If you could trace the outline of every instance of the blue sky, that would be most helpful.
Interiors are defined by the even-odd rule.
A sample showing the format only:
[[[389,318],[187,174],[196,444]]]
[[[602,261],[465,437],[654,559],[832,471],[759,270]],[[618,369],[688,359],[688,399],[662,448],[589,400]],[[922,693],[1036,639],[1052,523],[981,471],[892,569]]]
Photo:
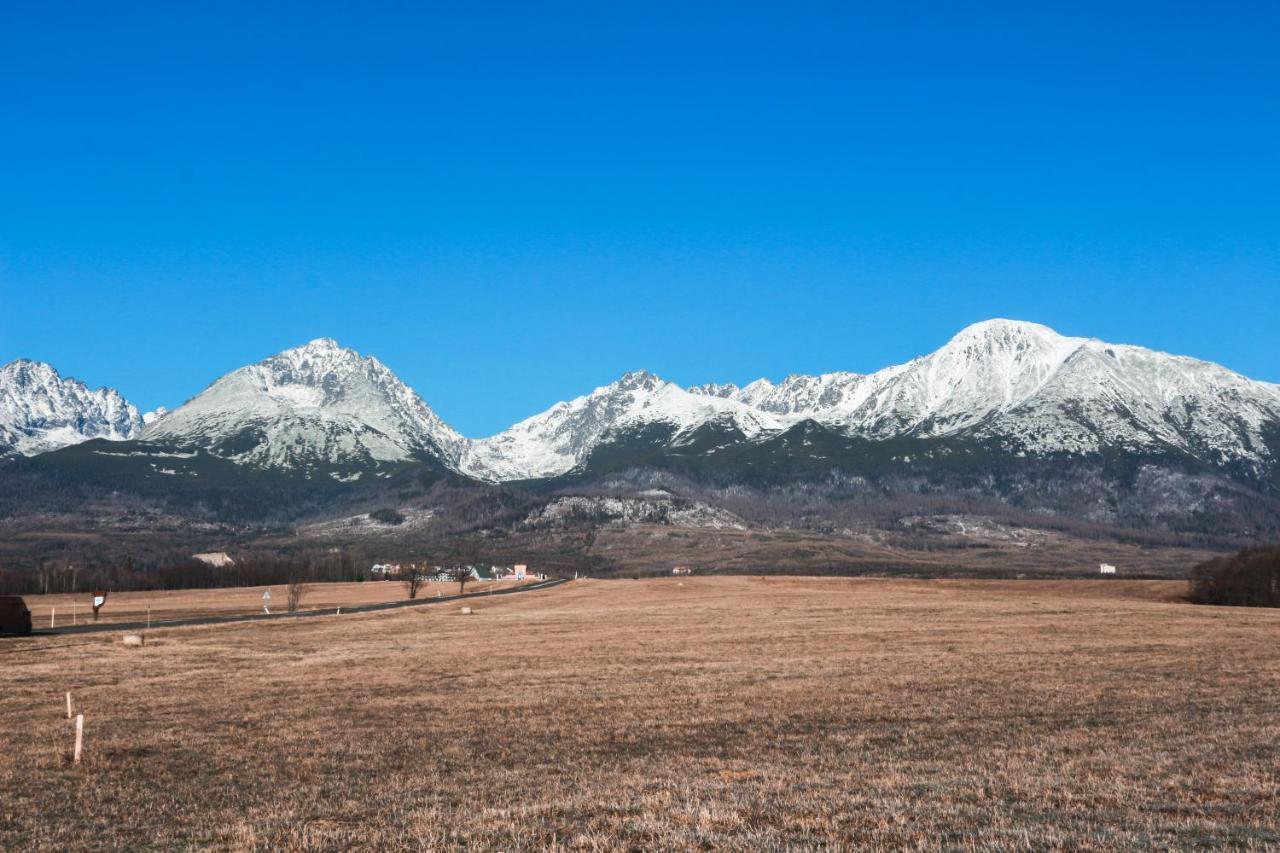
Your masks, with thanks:
[[[965,324],[999,315],[1211,359],[1254,377],[1280,382],[1280,50],[1280,14],[1272,4],[1112,4],[795,4],[269,4],[182,10],[186,4],[4,4],[0,19],[0,359],[41,358],[93,385],[112,384],[144,408],[181,403],[225,371],[321,335],[379,356],[464,434],[483,435],[641,366],[680,383],[780,378],[789,373],[876,369],[938,347]]]

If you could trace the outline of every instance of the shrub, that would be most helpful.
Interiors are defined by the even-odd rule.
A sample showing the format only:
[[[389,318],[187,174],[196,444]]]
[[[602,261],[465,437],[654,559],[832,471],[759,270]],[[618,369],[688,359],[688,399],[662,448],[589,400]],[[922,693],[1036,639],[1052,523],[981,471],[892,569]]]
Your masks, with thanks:
[[[391,508],[383,508],[372,511],[368,514],[370,519],[381,524],[393,526],[397,526],[403,524],[406,520],[405,516],[396,510]]]
[[[1191,572],[1189,598],[1198,603],[1220,605],[1264,607],[1280,607],[1280,547],[1245,548],[1235,555],[1210,560],[1195,567]]]

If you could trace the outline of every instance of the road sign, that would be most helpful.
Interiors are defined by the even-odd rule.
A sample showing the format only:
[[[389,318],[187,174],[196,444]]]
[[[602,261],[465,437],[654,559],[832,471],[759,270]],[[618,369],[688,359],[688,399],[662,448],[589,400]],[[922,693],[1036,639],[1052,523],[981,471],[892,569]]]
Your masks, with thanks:
[[[92,608],[95,622],[97,621],[99,610],[105,603],[107,596],[107,592],[102,590],[94,592],[92,599]]]

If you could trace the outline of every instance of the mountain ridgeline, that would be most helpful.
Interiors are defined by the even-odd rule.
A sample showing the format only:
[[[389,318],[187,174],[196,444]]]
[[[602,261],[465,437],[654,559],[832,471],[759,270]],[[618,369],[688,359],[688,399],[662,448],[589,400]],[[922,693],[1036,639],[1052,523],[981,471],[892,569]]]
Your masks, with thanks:
[[[0,492],[10,514],[22,508],[14,490],[38,496],[43,488],[71,500],[77,489],[119,492],[186,511],[247,520],[268,503],[272,520],[320,516],[363,502],[413,500],[437,483],[542,496],[591,489],[640,494],[657,487],[710,501],[745,492],[809,507],[798,516],[825,525],[832,506],[926,500],[967,506],[1000,504],[1033,514],[1132,528],[1195,531],[1246,539],[1280,533],[1280,386],[1247,378],[1209,362],[1061,334],[1041,325],[995,319],[966,328],[936,352],[870,374],[834,373],[747,384],[682,387],[642,371],[546,410],[490,438],[468,439],[445,424],[422,398],[377,361],[323,338],[229,373],[175,410],[146,418],[109,388],[94,392],[38,363],[21,361],[0,368]]]

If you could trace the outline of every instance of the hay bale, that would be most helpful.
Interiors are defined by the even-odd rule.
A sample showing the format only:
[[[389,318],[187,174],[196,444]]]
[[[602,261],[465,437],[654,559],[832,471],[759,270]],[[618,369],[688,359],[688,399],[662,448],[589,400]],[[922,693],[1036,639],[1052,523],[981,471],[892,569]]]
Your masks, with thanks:
[[[463,606],[461,609],[461,615],[472,615],[473,611],[472,607],[468,606]]]
[[[144,645],[144,636],[140,634],[127,634],[123,636],[123,643],[126,646],[141,647]]]

